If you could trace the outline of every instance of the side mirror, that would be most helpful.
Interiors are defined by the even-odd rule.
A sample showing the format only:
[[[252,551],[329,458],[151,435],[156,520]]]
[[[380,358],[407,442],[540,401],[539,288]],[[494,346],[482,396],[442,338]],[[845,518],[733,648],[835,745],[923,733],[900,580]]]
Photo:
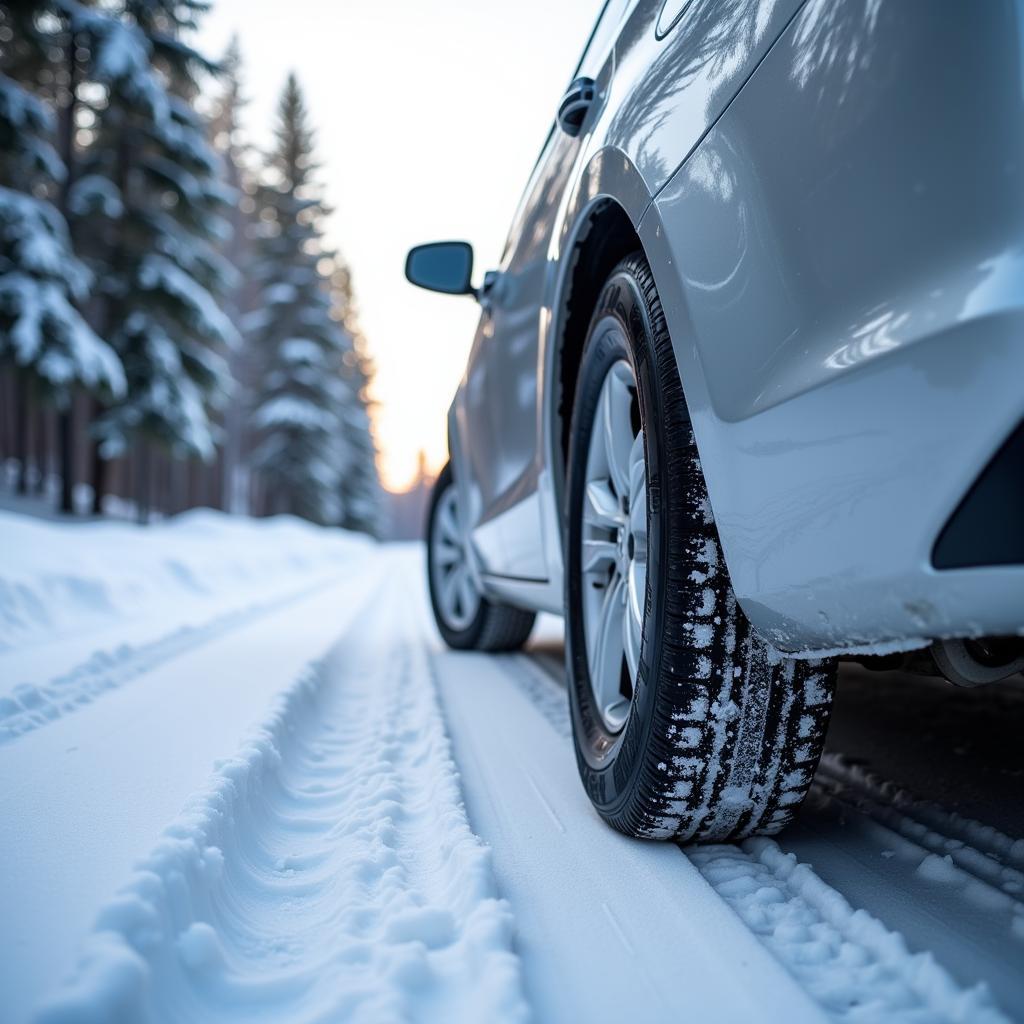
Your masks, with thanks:
[[[405,277],[413,284],[426,289],[448,294],[463,295],[477,295],[471,283],[473,264],[473,249],[469,243],[461,241],[448,241],[419,245],[409,251],[405,266]]]

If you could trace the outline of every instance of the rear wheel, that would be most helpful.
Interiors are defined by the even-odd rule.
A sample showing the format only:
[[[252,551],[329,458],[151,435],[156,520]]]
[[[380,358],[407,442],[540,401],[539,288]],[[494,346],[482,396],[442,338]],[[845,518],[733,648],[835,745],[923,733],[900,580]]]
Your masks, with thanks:
[[[622,262],[608,280],[595,310],[583,354],[572,420],[567,487],[566,642],[575,748],[581,780],[599,813],[617,829],[637,837],[714,841],[776,832],[789,822],[808,790],[823,745],[834,682],[834,664],[786,659],[755,633],[737,603],[722,556],[672,348],[650,270],[638,254]]]
[[[449,462],[439,476],[432,494],[427,523],[427,566],[431,604],[438,629],[448,646],[460,650],[507,651],[518,649],[528,638],[535,620],[535,613],[495,602],[482,594],[471,565],[457,489]]]

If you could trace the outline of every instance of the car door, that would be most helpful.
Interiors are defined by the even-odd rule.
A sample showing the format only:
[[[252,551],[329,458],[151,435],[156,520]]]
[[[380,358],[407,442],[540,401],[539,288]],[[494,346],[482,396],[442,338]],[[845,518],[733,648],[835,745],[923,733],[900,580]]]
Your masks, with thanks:
[[[542,524],[536,483],[539,471],[538,350],[548,252],[555,213],[582,143],[555,127],[549,133],[513,221],[498,274],[482,302],[482,312],[467,370],[462,413],[466,448],[479,500],[473,536],[488,572],[527,579],[546,579],[547,573],[541,538]],[[600,87],[611,76],[614,35],[632,0],[607,0],[576,73],[595,79]]]

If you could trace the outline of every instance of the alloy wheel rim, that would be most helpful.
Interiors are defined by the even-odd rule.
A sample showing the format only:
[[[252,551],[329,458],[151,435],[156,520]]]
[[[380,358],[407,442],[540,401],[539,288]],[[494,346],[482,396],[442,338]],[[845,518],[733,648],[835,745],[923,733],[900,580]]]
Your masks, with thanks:
[[[620,732],[628,716],[635,689],[641,649],[647,574],[647,485],[643,430],[638,428],[636,381],[631,365],[624,359],[616,361],[606,373],[598,400],[588,448],[583,502],[581,562],[584,634],[592,697],[603,723],[610,732]]]
[[[431,568],[435,595],[445,622],[452,630],[465,630],[474,621],[480,606],[480,595],[469,564],[462,533],[457,490],[453,484],[440,497],[434,518],[430,541],[432,548]]]

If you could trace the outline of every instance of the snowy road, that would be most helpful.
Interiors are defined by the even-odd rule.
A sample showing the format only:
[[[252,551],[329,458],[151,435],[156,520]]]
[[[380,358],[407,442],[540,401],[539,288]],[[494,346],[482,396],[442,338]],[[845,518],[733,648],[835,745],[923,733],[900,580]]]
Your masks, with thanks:
[[[257,601],[222,598],[185,630],[133,622],[133,644],[83,659],[82,636],[0,652],[0,859],[0,982],[5,1020],[541,1021],[610,1020],[1024,1020],[1024,817],[1020,795],[1024,687],[962,693],[928,680],[844,672],[828,754],[800,823],[776,841],[690,849],[630,841],[606,829],[588,806],[575,775],[558,642],[541,640],[523,655],[490,657],[443,651],[430,623],[417,550],[352,551],[330,574],[282,580]]]

